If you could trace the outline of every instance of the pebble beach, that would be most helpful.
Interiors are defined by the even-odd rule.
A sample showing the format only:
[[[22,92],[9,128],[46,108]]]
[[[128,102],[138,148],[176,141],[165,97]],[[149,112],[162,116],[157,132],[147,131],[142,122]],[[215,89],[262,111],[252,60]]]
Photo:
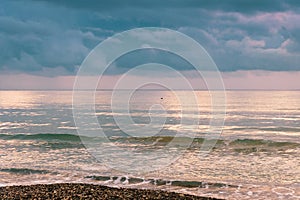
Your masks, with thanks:
[[[123,188],[114,188],[105,186],[89,184],[59,183],[61,184],[46,184],[14,186],[0,187],[0,199],[16,200],[27,199],[51,199],[56,200],[61,199],[68,200],[75,199],[73,200],[88,199],[101,199],[105,200],[126,199],[134,200],[141,199],[162,199],[195,200],[204,200],[213,199],[215,198],[193,196],[179,193],[156,190],[133,189]]]

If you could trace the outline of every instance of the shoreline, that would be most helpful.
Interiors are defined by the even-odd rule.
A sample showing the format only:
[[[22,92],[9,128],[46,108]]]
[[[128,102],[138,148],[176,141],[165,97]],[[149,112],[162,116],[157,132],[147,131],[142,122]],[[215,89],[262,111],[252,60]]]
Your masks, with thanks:
[[[217,200],[216,198],[195,196],[181,193],[170,192],[166,191],[158,190],[141,189],[125,188],[115,188],[106,186],[90,184],[76,183],[58,183],[54,184],[47,184],[25,185],[21,185],[0,187],[0,199],[104,199],[102,200],[111,199],[177,199],[181,200],[185,199],[192,200]]]

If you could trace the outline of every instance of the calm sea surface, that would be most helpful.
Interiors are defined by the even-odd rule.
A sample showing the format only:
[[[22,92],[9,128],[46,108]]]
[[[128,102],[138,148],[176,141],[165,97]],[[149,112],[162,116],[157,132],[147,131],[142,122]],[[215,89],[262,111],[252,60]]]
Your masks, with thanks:
[[[111,91],[97,91],[95,109],[97,118],[102,130],[111,141],[108,151],[101,152],[109,153],[112,160],[119,159],[118,166],[126,165],[126,158],[120,160],[114,148],[121,147],[124,151],[133,149],[140,153],[165,147],[178,132],[183,136],[195,138],[179,158],[165,167],[146,173],[127,173],[111,168],[102,160],[95,158],[82,142],[83,137],[78,136],[78,127],[75,126],[72,109],[72,91],[0,91],[0,186],[27,184],[68,182],[80,182],[122,187],[145,188],[169,190],[197,195],[235,199],[300,199],[300,91],[226,91],[227,99],[226,118],[222,134],[210,152],[205,156],[201,156],[200,148],[208,131],[209,121],[211,117],[211,101],[210,94],[206,91],[195,91],[199,104],[188,107],[190,114],[185,116],[192,120],[197,119],[199,123],[198,128],[180,129],[182,108],[181,104],[176,95],[189,98],[191,91],[138,91],[133,94],[129,103],[129,115],[137,125],[134,131],[138,133],[140,127],[146,126],[153,119],[165,119],[159,134],[154,137],[140,137],[136,139],[127,135],[125,131],[115,123],[114,117],[124,115],[123,111],[111,110]],[[154,105],[164,107],[165,112],[156,112]],[[104,149],[108,146],[99,140],[99,148]],[[179,150],[175,146],[167,150],[175,153]],[[87,136],[84,140],[98,141]],[[195,115],[193,111],[199,109],[199,114]],[[143,166],[143,161],[135,164]],[[82,95],[90,95],[88,91]],[[99,130],[93,130],[95,134]]]

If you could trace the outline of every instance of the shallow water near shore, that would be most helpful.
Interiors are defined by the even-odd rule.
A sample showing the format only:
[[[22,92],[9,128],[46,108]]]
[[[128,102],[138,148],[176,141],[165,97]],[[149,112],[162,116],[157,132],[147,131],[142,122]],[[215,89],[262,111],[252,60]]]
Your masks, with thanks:
[[[114,114],[123,114],[123,112],[112,113],[110,109],[111,91],[96,91],[96,115],[111,144],[99,137],[78,136],[72,113],[72,91],[0,91],[0,186],[71,182],[76,183],[89,183],[120,187],[160,189],[173,191],[196,195],[233,199],[300,199],[300,91],[227,91],[227,114],[224,129],[211,152],[204,156],[200,153],[201,145],[208,130],[211,108],[210,96],[207,91],[195,91],[199,104],[200,116],[195,116],[192,111],[188,116],[193,119],[199,117],[199,128],[181,132],[181,141],[194,136],[192,142],[180,157],[166,167],[146,173],[127,173],[112,169],[104,163],[92,156],[81,140],[95,142],[101,145],[102,150],[109,146],[108,150],[116,152],[114,148],[140,151],[153,150],[167,146],[179,130],[181,107],[171,91],[138,91],[132,98],[132,106],[130,113],[133,120],[139,124],[144,125],[149,123],[149,108],[154,104],[162,104],[167,112],[163,113],[151,112],[167,119],[160,133],[152,137],[130,137],[115,124],[113,120]],[[188,96],[191,91],[176,91],[179,95]],[[177,148],[171,148],[167,150],[176,154],[183,149]],[[115,163],[121,165],[131,161],[125,158]],[[111,160],[119,159],[118,154],[110,153]],[[143,162],[135,163],[142,166]]]

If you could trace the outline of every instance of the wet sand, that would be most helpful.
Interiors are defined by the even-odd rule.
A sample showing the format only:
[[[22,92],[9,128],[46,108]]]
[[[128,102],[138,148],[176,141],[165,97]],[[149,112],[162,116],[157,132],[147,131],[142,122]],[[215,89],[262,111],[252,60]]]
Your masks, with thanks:
[[[64,183],[62,184],[42,184],[26,186],[14,186],[0,187],[0,199],[65,199],[73,199],[77,200],[82,199],[101,199],[105,200],[122,199],[175,199],[201,200],[214,199],[214,198],[201,197],[183,194],[158,190],[129,189],[127,188],[113,188],[105,186],[96,185],[88,184],[84,184]]]

